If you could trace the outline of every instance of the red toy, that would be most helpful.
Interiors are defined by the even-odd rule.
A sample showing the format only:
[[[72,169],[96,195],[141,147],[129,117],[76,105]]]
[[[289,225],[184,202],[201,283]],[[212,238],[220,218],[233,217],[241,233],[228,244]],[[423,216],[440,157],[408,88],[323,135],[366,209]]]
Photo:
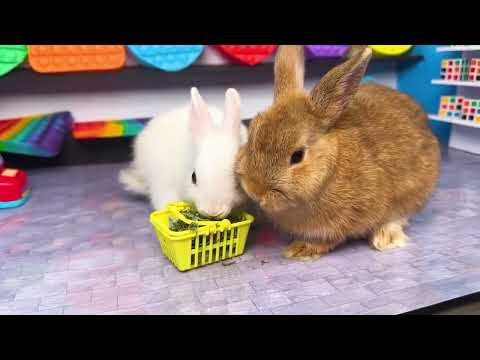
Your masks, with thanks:
[[[252,66],[260,63],[269,57],[276,51],[277,45],[217,45],[223,52],[232,58],[245,64],[252,65]]]
[[[27,201],[29,194],[28,179],[26,173],[20,170],[15,169],[11,169],[4,167],[2,158],[0,155],[0,209],[17,207],[23,205]]]

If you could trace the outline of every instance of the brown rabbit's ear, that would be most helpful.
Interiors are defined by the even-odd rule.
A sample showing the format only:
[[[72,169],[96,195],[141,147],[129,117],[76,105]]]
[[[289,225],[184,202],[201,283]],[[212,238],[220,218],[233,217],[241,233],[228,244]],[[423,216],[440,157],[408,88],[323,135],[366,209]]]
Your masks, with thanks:
[[[310,98],[317,113],[322,114],[322,119],[327,119],[328,123],[323,125],[327,127],[331,126],[349,104],[350,101],[357,91],[361,80],[365,72],[372,54],[371,48],[367,48],[342,64],[334,68],[326,74],[314,88],[310,94]]]
[[[303,91],[304,87],[305,59],[304,61],[304,45],[280,45],[277,51],[275,60],[274,73],[275,80],[274,85],[274,100],[276,100],[280,97],[293,92]]]

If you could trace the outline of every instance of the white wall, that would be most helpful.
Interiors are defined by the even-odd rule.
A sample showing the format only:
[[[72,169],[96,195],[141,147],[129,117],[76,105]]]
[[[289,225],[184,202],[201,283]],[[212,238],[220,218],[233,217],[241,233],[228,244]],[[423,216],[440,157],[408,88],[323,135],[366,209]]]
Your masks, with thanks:
[[[203,71],[199,67],[192,76],[189,72],[169,73],[138,67],[133,67],[114,72],[53,75],[38,74],[26,69],[17,70],[0,79],[0,120],[35,114],[69,110],[73,113],[75,120],[80,122],[121,118],[130,118],[151,117],[158,113],[187,103],[190,86],[197,86],[207,101],[218,106],[223,106],[225,90],[229,87],[237,87],[243,98],[243,117],[248,119],[271,104],[273,75],[271,68],[252,69],[248,67],[236,68],[226,71]],[[396,88],[396,79],[395,66],[392,64],[373,65],[375,80]],[[328,68],[317,69],[309,72],[308,66],[306,87],[310,89]]]

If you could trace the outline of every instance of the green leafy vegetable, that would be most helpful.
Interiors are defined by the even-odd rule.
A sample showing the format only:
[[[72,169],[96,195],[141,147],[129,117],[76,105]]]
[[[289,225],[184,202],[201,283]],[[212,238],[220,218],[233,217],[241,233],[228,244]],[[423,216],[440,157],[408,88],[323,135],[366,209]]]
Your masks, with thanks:
[[[176,220],[171,223],[170,228],[172,231],[179,232],[189,230],[196,230],[199,226],[197,222],[200,221],[215,221],[206,217],[202,217],[200,213],[194,209],[188,209],[180,212],[188,219],[195,222],[188,224],[180,220]],[[232,212],[227,218],[232,224],[240,222],[244,220],[244,215],[240,212]]]

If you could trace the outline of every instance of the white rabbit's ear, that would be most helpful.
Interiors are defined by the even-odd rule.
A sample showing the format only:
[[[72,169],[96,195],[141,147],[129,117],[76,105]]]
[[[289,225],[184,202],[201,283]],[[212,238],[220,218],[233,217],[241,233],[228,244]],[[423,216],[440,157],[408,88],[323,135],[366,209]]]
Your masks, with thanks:
[[[225,98],[225,111],[223,127],[224,131],[231,132],[235,135],[240,135],[241,113],[241,98],[237,90],[231,88],[226,91]]]
[[[193,87],[191,90],[190,120],[190,125],[194,140],[198,141],[205,137],[205,136],[212,126],[212,118],[209,110],[207,105],[202,98],[197,88]]]

